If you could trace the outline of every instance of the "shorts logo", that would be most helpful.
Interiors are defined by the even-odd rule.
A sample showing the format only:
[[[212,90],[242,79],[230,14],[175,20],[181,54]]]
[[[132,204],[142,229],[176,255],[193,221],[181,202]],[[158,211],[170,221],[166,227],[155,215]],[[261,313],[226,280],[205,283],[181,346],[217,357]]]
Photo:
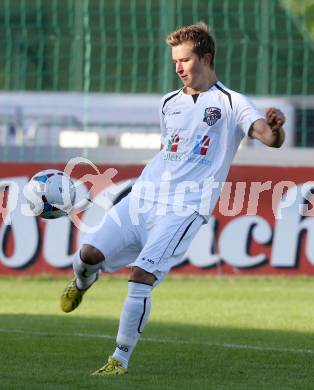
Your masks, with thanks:
[[[168,144],[166,150],[167,151],[173,152],[177,152],[180,139],[179,134],[175,131],[168,140]]]
[[[205,156],[207,152],[210,143],[210,139],[208,135],[203,136],[199,135],[197,135],[196,142],[195,147],[194,145],[193,153],[201,156]]]
[[[221,117],[221,109],[216,107],[209,107],[205,109],[204,114],[203,122],[207,123],[209,126],[213,126]]]
[[[144,261],[147,261],[152,264],[154,264],[154,261],[151,259],[144,257],[142,257],[143,262]]]

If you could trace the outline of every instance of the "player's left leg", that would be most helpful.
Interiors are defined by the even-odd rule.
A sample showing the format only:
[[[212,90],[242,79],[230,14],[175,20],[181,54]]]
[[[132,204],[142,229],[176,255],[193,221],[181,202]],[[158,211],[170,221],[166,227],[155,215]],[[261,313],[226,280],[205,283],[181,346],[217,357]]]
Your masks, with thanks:
[[[195,212],[187,217],[182,217],[174,215],[166,215],[164,219],[159,220],[151,230],[148,235],[145,245],[135,261],[128,285],[128,295],[125,301],[120,318],[119,327],[117,338],[117,347],[112,356],[110,356],[106,365],[95,372],[94,375],[121,375],[127,373],[128,363],[132,353],[148,320],[151,307],[151,295],[153,287],[162,281],[171,268],[180,262],[191,241],[205,220]]]
[[[152,274],[139,267],[133,267],[130,276],[128,284],[128,293],[121,313],[117,338],[117,346],[112,356],[110,356],[107,363],[92,375],[122,375],[127,373],[128,363],[132,353],[149,318],[151,306],[151,294],[153,286],[157,278]]]

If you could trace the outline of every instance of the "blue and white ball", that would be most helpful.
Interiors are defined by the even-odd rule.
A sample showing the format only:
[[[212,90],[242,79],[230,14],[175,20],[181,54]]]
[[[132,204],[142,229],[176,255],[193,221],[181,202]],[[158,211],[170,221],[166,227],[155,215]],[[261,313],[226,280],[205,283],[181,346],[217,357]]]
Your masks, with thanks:
[[[76,193],[74,184],[71,178],[63,172],[55,169],[49,169],[36,173],[27,184],[24,192],[31,210],[35,215],[45,219],[55,219],[67,215],[71,210],[75,202]]]

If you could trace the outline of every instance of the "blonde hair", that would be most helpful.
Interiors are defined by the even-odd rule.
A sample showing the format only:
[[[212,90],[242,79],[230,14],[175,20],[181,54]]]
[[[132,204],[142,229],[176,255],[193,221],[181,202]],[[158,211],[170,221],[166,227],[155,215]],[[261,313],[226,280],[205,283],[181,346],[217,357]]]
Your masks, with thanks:
[[[180,27],[175,31],[169,34],[166,40],[167,44],[171,47],[177,46],[187,41],[192,42],[193,46],[193,50],[201,59],[205,54],[210,53],[211,55],[211,60],[210,65],[212,69],[214,67],[215,51],[215,39],[213,35],[212,30],[203,22],[199,22],[192,25]]]

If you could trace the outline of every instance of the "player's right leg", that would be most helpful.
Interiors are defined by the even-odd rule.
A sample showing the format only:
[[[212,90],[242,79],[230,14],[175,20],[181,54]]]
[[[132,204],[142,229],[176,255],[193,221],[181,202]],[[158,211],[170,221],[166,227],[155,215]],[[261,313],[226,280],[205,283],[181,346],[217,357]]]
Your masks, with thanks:
[[[95,232],[85,235],[83,239],[83,245],[81,251],[77,253],[73,262],[74,278],[67,285],[61,297],[61,309],[65,312],[72,312],[80,303],[84,294],[97,279],[101,268],[108,272],[112,272],[132,262],[131,249],[130,245],[133,245],[132,249],[136,255],[132,258],[135,259],[140,250],[136,249],[137,234],[130,220],[128,209],[128,197],[125,197],[108,212],[103,219],[101,224]],[[128,259],[124,259],[123,252],[125,251],[129,254]],[[116,257],[119,255],[120,259]]]
[[[78,251],[74,259],[73,268],[75,276],[67,285],[62,293],[60,302],[62,310],[67,313],[72,311],[78,307],[82,300],[84,294],[98,278],[100,268],[103,260],[104,262],[104,255],[96,248],[90,245],[85,244],[80,251]]]

